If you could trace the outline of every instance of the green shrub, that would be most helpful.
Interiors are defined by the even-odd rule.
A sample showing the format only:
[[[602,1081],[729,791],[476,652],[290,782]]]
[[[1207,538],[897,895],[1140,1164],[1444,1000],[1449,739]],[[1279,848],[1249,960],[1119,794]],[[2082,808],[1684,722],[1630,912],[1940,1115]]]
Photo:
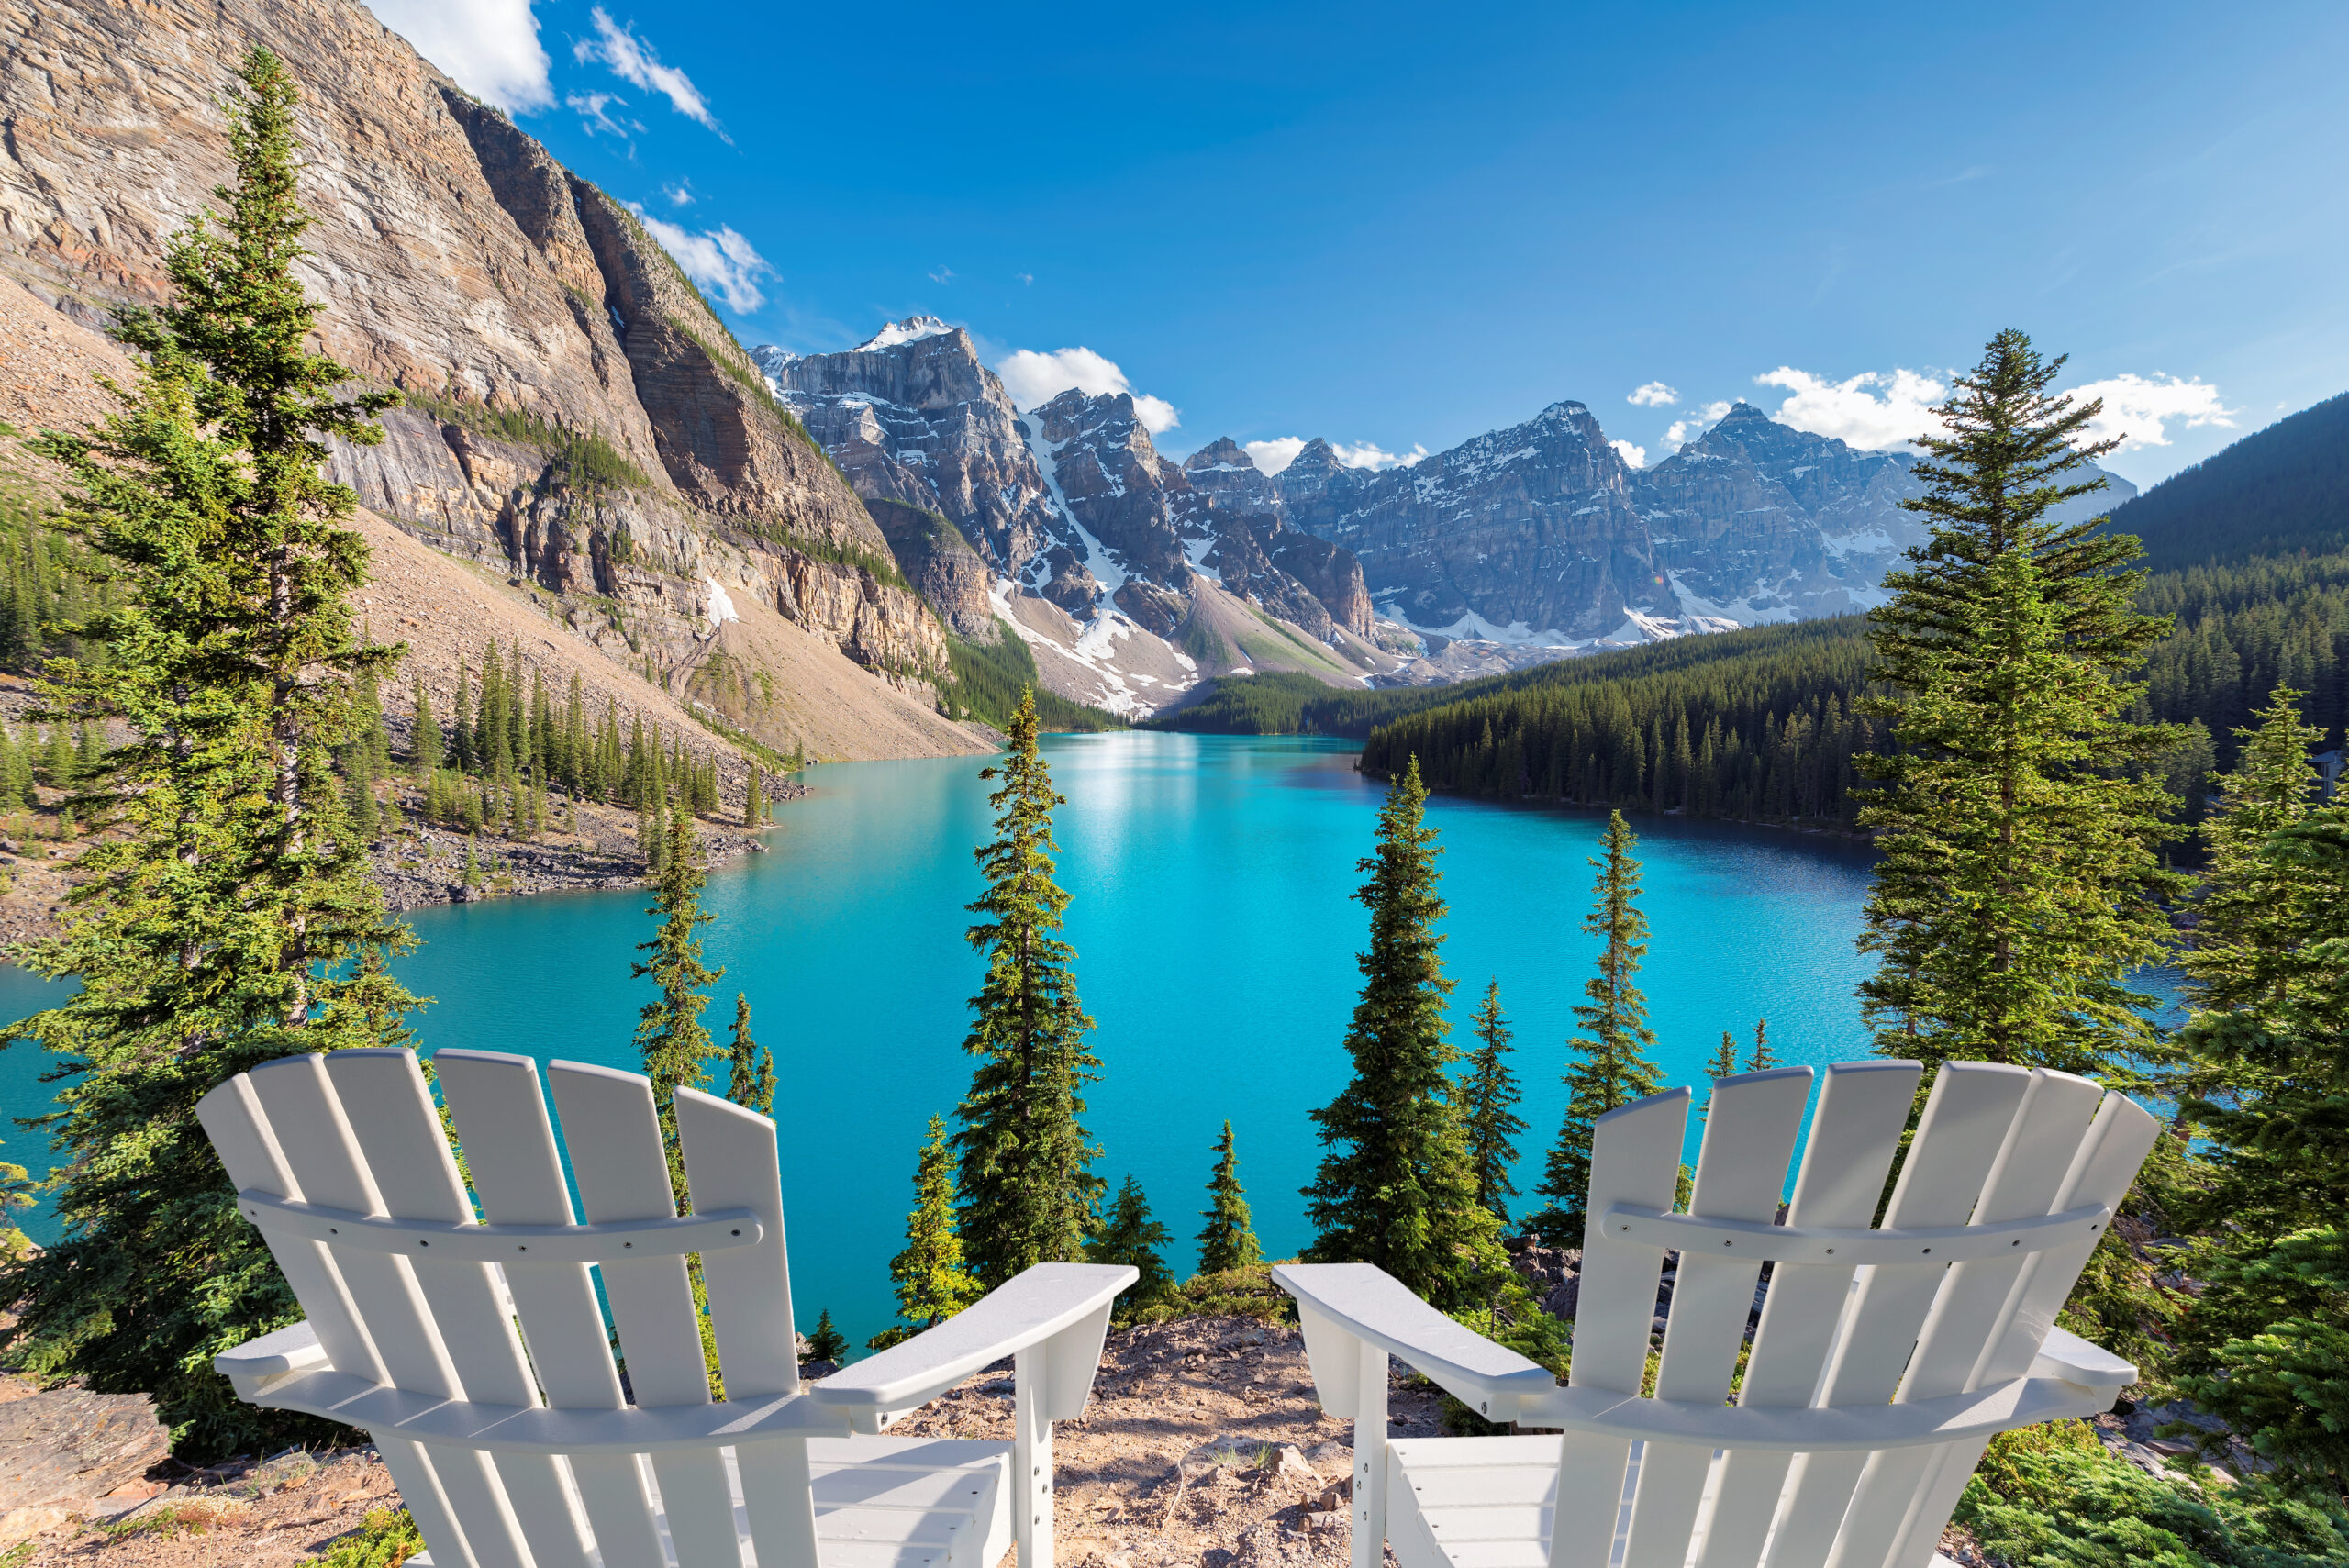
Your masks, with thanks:
[[[1275,1323],[1296,1321],[1295,1301],[1270,1280],[1271,1262],[1216,1274],[1195,1275],[1132,1315],[1134,1323],[1152,1323],[1194,1317],[1246,1316]]]
[[[2085,1422],[2066,1420],[2009,1433],[1994,1440],[1960,1500],[1954,1518],[1991,1557],[2021,1568],[2045,1563],[2053,1568],[2278,1568],[2312,1562],[2349,1563],[2349,1521],[2339,1501],[2257,1476],[2232,1486],[2154,1476],[2106,1449]]]
[[[323,1568],[396,1568],[426,1547],[408,1510],[382,1508],[368,1512],[360,1529],[336,1540],[323,1556],[315,1560]]]

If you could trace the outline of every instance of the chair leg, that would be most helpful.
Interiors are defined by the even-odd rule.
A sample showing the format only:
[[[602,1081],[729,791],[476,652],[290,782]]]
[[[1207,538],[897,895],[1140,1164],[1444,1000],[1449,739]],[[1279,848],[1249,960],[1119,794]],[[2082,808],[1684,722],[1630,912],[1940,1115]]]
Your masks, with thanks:
[[[1354,1463],[1351,1568],[1382,1568],[1386,1545],[1388,1475],[1388,1355],[1367,1341],[1356,1341],[1361,1358],[1354,1437]]]
[[[1019,1568],[1053,1568],[1052,1437],[1048,1401],[1046,1346],[1039,1345],[1015,1352],[1015,1435],[1011,1485]]]

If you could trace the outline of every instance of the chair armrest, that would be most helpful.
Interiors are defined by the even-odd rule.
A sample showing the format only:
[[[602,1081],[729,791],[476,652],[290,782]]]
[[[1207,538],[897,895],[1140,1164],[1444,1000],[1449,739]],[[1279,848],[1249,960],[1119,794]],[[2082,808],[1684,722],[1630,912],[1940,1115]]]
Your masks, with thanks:
[[[1398,1358],[1493,1421],[1513,1420],[1522,1400],[1553,1393],[1557,1380],[1545,1369],[1443,1316],[1375,1265],[1350,1264],[1281,1264],[1273,1270],[1273,1281],[1298,1301],[1309,1362],[1325,1411],[1334,1416],[1352,1417],[1358,1399],[1359,1356],[1347,1354],[1338,1337],[1350,1336]]]
[[[262,1335],[214,1358],[214,1370],[230,1379],[241,1396],[249,1401],[270,1383],[292,1373],[325,1369],[330,1364],[328,1355],[318,1340],[315,1329],[306,1320]]]
[[[1097,1362],[1111,1304],[1139,1275],[1128,1265],[1044,1263],[1032,1266],[952,1318],[862,1362],[854,1362],[809,1387],[810,1396],[820,1405],[840,1409],[866,1431],[935,1397],[957,1382],[996,1361],[1041,1343],[1047,1347],[1045,1406],[1048,1419],[1072,1418],[1082,1412]]]
[[[2036,1377],[2053,1377],[2086,1386],[2104,1397],[2107,1407],[2130,1385],[2138,1380],[2137,1366],[2060,1328],[2052,1328],[2026,1375]]]

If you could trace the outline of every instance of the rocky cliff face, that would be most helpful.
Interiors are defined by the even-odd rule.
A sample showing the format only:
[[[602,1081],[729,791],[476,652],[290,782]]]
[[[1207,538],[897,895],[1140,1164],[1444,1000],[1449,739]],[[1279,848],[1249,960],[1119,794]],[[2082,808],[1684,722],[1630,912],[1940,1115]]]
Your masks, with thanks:
[[[867,497],[881,496],[937,512],[957,523],[999,573],[1011,574],[1041,553],[1055,537],[1056,514],[1001,382],[982,364],[966,331],[918,317],[853,351],[797,357],[769,346],[752,351],[759,366],[782,398]]]
[[[370,382],[409,391],[415,403],[387,418],[384,445],[335,453],[333,473],[421,539],[555,595],[557,619],[636,669],[650,665],[681,693],[713,641],[719,597],[749,594],[906,689],[922,693],[945,662],[942,628],[897,576],[887,542],[861,503],[771,393],[757,368],[629,210],[566,171],[500,114],[470,99],[351,0],[167,0],[136,6],[72,6],[0,12],[0,110],[10,133],[0,159],[0,266],[59,310],[96,324],[119,305],[163,298],[162,245],[228,173],[221,105],[238,61],[255,43],[276,50],[301,85],[302,198],[318,218],[307,234],[304,283],[321,302],[324,346]],[[612,469],[590,482],[562,454],[585,445],[610,455]]]

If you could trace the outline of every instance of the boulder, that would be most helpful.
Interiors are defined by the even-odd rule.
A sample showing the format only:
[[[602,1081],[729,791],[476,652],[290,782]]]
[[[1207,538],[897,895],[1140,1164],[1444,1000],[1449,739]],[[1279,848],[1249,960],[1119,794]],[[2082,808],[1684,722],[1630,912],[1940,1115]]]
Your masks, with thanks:
[[[144,1479],[147,1471],[169,1454],[169,1434],[156,1417],[150,1397],[143,1394],[110,1395],[61,1387],[0,1404],[0,1543],[18,1540],[72,1518],[116,1512],[163,1488]]]

